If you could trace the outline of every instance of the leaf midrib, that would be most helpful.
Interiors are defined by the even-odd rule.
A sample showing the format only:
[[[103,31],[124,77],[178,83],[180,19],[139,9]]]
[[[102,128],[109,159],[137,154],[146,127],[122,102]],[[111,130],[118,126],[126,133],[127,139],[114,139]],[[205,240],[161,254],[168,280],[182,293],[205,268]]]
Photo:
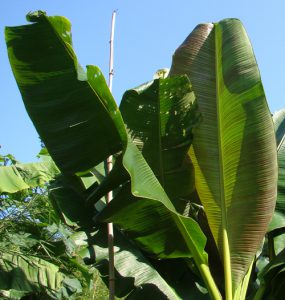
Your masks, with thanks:
[[[220,96],[219,94],[220,88],[220,73],[219,71],[222,65],[221,53],[222,53],[221,33],[218,22],[214,24],[215,44],[215,55],[216,89],[216,110],[217,122],[218,147],[219,163],[219,171],[220,175],[219,178],[220,196],[221,210],[222,250],[223,259],[224,265],[225,279],[225,283],[226,299],[232,299],[232,282],[231,261],[229,244],[228,237],[228,226],[226,206],[225,191],[224,165],[224,156],[222,144],[221,133],[222,124],[221,123],[221,104],[219,100]],[[221,79],[222,83],[224,81]]]

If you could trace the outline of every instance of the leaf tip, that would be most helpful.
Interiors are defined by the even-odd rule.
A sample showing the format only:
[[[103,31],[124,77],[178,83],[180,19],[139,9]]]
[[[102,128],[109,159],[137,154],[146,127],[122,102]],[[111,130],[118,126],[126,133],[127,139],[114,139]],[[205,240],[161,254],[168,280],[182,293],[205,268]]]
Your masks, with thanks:
[[[37,22],[42,18],[46,16],[46,12],[39,10],[37,11],[32,11],[34,12],[30,11],[26,16],[26,18],[28,22]]]

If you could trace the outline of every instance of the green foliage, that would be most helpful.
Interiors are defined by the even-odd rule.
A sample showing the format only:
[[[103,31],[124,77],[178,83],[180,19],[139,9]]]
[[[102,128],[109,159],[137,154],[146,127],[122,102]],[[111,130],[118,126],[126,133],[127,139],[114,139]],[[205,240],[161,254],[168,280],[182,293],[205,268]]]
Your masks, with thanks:
[[[26,164],[14,163],[4,168],[0,168],[0,175],[2,179],[0,185],[0,194],[5,192],[10,193],[14,193],[25,189],[39,187],[43,187],[45,183],[55,177],[59,172],[53,161],[50,160],[48,161]]]
[[[72,47],[69,21],[62,17],[48,17],[43,11],[27,15],[31,25],[6,28],[5,33],[10,62],[27,110],[47,149],[60,171],[49,187],[49,197],[57,214],[68,227],[59,224],[47,227],[48,231],[61,236],[60,240],[65,246],[65,254],[88,282],[89,272],[79,263],[83,261],[90,268],[97,267],[107,283],[107,234],[101,222],[112,222],[116,225],[115,241],[116,295],[128,299],[245,299],[248,285],[256,298],[276,293],[268,288],[275,275],[284,269],[275,268],[282,253],[283,239],[275,240],[278,258],[272,250],[272,233],[283,228],[282,168],[283,114],[275,123],[278,146],[279,173],[277,211],[271,224],[277,192],[277,160],[274,128],[266,102],[257,64],[248,38],[240,20],[227,19],[218,23],[198,25],[175,52],[169,77],[156,79],[125,93],[119,110],[99,69],[88,65],[86,72],[80,67]],[[16,163],[3,175],[8,192],[15,188],[24,189],[36,183],[22,174]],[[270,231],[265,244],[269,246],[269,253],[264,247],[257,262],[258,268],[263,269],[268,260],[272,260],[259,275],[261,287],[257,294],[253,288],[255,256],[261,245],[269,225]],[[24,235],[16,240],[20,246],[34,247],[31,235]],[[114,167],[109,175],[105,170],[103,160],[114,154]],[[114,190],[114,199],[106,206],[102,198],[110,190]]]
[[[0,265],[1,269],[0,276],[0,294],[11,299],[20,299],[26,295],[41,295],[48,299],[77,299],[77,295],[81,293],[82,289],[80,281],[74,277],[75,273],[67,255],[60,230],[59,220],[52,207],[47,196],[46,185],[48,181],[59,173],[53,162],[50,159],[46,162],[26,164],[20,164],[9,156],[4,156],[3,162],[5,165],[0,166],[0,179],[2,191],[0,195],[1,205],[0,248]],[[52,223],[56,230],[52,234],[49,229]],[[11,186],[13,186],[13,193],[11,193]],[[11,170],[17,170],[17,172],[11,172]],[[69,275],[73,272],[73,276]]]
[[[62,299],[63,297],[67,299],[76,299],[75,294],[81,291],[81,286],[79,281],[74,278],[69,278],[59,271],[59,267],[58,266],[40,258],[29,255],[22,255],[17,253],[13,254],[7,253],[2,253],[0,263],[2,267],[0,280],[1,284],[1,289],[4,295],[12,298],[13,299],[20,299],[24,295],[32,294],[37,291],[41,291],[45,289],[48,296],[49,296],[53,299]],[[15,292],[19,296],[15,297]]]

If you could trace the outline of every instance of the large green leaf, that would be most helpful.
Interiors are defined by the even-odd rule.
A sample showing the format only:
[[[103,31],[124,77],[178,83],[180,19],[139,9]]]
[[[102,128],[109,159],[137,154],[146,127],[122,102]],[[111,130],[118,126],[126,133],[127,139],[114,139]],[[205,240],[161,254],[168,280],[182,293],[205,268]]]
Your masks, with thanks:
[[[77,279],[68,277],[60,271],[58,266],[40,258],[29,255],[24,255],[7,253],[1,253],[0,262],[1,267],[0,278],[0,293],[12,299],[21,299],[26,294],[31,294],[40,292],[44,289],[51,298],[56,299],[62,299],[63,297],[67,299],[76,299],[76,295],[82,291],[80,282]]]
[[[190,196],[194,189],[194,173],[192,164],[188,156],[188,151],[192,141],[193,135],[193,128],[198,122],[197,106],[195,100],[195,96],[191,88],[189,80],[185,75],[180,77],[155,80],[128,91],[124,95],[120,105],[120,110],[127,128],[132,139],[141,151],[144,157],[165,190],[178,211],[182,212],[187,207]]]
[[[72,174],[88,170],[112,154],[120,150],[122,146],[122,140],[126,139],[124,127],[118,109],[101,72],[97,67],[88,66],[86,74],[78,64],[77,59],[71,46],[71,24],[65,17],[48,17],[41,11],[27,15],[28,20],[35,23],[29,25],[14,27],[6,27],[5,32],[6,40],[10,62],[27,110],[37,130],[45,144],[50,154],[63,173]]]
[[[264,94],[259,72],[250,42],[240,21],[236,19],[226,19],[218,23],[198,25],[177,50],[174,55],[170,76],[181,74],[187,74],[191,81],[202,117],[202,121],[194,133],[193,146],[190,153],[195,169],[195,177],[196,187],[201,201],[205,208],[210,227],[224,263],[226,280],[232,277],[233,287],[237,288],[248,269],[263,238],[274,210],[276,193],[277,167],[276,150],[273,125]],[[231,284],[227,281],[228,293],[231,289]]]
[[[58,169],[52,160],[46,160],[48,161],[41,162],[22,164],[17,163],[17,164],[9,166],[0,166],[0,193],[5,192],[10,193],[14,193],[20,191],[24,189],[40,186],[48,182],[60,173]]]

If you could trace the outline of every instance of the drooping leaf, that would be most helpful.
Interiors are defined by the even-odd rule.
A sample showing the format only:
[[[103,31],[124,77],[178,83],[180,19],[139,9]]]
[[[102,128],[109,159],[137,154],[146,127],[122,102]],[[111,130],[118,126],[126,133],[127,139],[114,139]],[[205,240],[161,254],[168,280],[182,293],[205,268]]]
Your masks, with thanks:
[[[37,257],[26,255],[28,256],[6,253],[2,253],[0,259],[1,270],[0,275],[0,291],[9,297],[18,293],[19,297],[13,297],[13,299],[21,299],[22,296],[26,294],[31,294],[42,291],[44,289],[51,298],[55,299],[62,299],[64,297],[68,299],[76,299],[76,296],[82,291],[80,282],[74,278],[70,278],[61,272],[59,270],[58,266]]]
[[[131,181],[131,185],[124,185],[122,191],[111,202],[99,215],[99,220],[111,221],[117,224],[122,228],[132,237],[147,251],[162,257],[193,257],[207,287],[211,287],[209,292],[215,299],[221,299],[220,294],[214,282],[209,269],[207,255],[204,250],[206,242],[206,239],[201,229],[194,219],[178,214],[175,208],[136,146],[130,139],[123,155],[123,165],[129,174]]]
[[[115,250],[115,265],[116,287],[116,297],[126,297],[126,299],[155,299],[159,300],[166,299],[176,300],[181,299],[178,295],[156,270],[148,260],[134,244],[130,243],[124,235],[118,231],[115,231],[115,238],[114,242]],[[89,242],[89,247],[83,247],[79,253],[83,260],[89,263],[94,263],[92,259],[96,258],[96,265],[100,272],[104,281],[108,286],[108,250],[107,233],[105,228],[101,228],[90,237],[85,236],[84,240]]]
[[[60,173],[58,169],[52,160],[48,160],[48,161],[32,163],[22,164],[17,164],[9,166],[0,166],[0,193],[5,192],[10,193],[14,193],[20,191],[24,189],[31,188],[38,186],[42,186],[53,178]]]
[[[235,289],[246,273],[263,238],[274,210],[276,193],[277,168],[276,151],[273,125],[264,94],[259,72],[249,39],[240,21],[236,19],[226,19],[218,23],[198,25],[177,50],[174,55],[170,76],[187,73],[193,86],[202,120],[194,133],[194,138],[190,153],[195,169],[195,177],[196,187],[201,201],[205,209],[210,226],[212,232],[225,266],[226,276],[232,276],[232,282]]]
[[[150,254],[162,258],[192,257],[192,254],[187,244],[187,241],[192,239],[202,255],[206,240],[198,225],[193,219],[177,215],[176,211],[169,211],[161,202],[146,198],[132,196],[130,184],[127,184],[112,201],[98,216],[95,220],[111,221],[118,225],[132,238],[141,246],[143,250]],[[181,229],[176,225],[177,218],[181,219],[179,221],[184,224],[185,228],[189,235],[186,239],[181,233]]]
[[[28,20],[35,23],[29,25],[14,27],[6,27],[5,32],[6,40],[10,62],[26,108],[41,138],[45,144],[51,156],[62,172],[72,175],[78,172],[84,172],[88,170],[122,148],[122,143],[125,138],[125,130],[118,109],[101,72],[97,67],[88,66],[86,75],[79,66],[71,45],[71,24],[65,17],[48,17],[43,11],[27,15]]]

